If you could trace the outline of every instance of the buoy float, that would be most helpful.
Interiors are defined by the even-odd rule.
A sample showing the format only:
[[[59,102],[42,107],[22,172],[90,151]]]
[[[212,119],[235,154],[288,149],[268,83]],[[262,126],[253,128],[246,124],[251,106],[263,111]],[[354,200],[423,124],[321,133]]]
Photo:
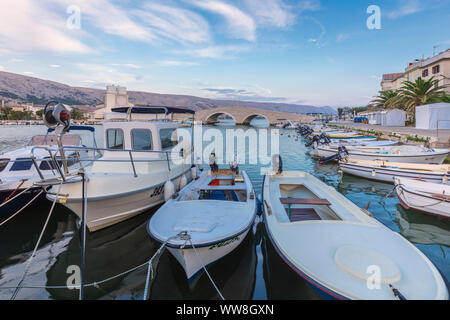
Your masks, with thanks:
[[[165,201],[168,201],[172,196],[175,192],[175,187],[172,181],[168,180],[164,185],[164,197]]]
[[[195,166],[191,168],[191,173],[193,181],[194,180],[196,180],[198,176],[197,173],[197,167]]]
[[[183,175],[180,180],[180,188],[179,188],[180,190],[184,188],[187,184],[187,179],[185,175],[183,173]]]

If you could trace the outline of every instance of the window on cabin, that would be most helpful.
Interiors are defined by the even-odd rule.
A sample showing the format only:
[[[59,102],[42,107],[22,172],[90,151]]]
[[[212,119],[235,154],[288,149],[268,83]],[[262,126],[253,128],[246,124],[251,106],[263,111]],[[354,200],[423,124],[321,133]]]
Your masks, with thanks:
[[[112,149],[124,149],[124,135],[122,129],[108,129],[106,134],[107,136],[107,148]]]
[[[133,150],[141,150],[139,151],[147,150],[151,150],[153,149],[152,144],[152,138],[151,131],[147,129],[134,129],[131,131],[132,145]]]
[[[16,160],[11,167],[10,171],[25,171],[30,169],[33,164],[32,160],[29,158],[17,158]]]
[[[8,164],[10,159],[7,159],[3,158],[5,159],[0,159],[0,172],[1,172],[6,168]]]
[[[178,143],[177,130],[176,128],[173,128],[169,129],[161,129],[160,132],[161,145],[163,150],[169,148],[176,146]]]

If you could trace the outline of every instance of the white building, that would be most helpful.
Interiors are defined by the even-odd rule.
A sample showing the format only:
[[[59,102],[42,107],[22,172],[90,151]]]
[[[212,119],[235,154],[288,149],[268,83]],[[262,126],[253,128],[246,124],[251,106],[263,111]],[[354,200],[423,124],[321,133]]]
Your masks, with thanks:
[[[128,102],[128,96],[126,87],[124,87],[113,85],[109,85],[106,89],[104,100],[104,104],[97,106],[97,110],[94,113],[94,119],[104,119],[106,113],[111,112],[113,108],[124,107],[128,107],[133,105]]]
[[[433,130],[440,129],[450,129],[450,103],[437,103],[416,107],[416,128],[419,129]]]
[[[397,109],[392,109],[388,110],[360,113],[359,116],[363,116],[368,118],[369,124],[373,125],[392,126],[405,126],[406,119],[406,115],[405,111]]]

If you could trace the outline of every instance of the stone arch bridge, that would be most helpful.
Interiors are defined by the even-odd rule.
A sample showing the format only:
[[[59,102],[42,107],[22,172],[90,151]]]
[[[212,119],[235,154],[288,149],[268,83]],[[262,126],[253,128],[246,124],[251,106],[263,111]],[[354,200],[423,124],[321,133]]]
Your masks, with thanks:
[[[195,117],[195,121],[201,121],[205,124],[212,124],[218,121],[219,116],[226,115],[233,119],[237,125],[249,125],[254,118],[260,117],[264,118],[272,125],[288,120],[296,122],[307,123],[311,123],[314,119],[313,117],[309,116],[291,113],[273,111],[261,109],[257,109],[241,107],[224,107],[220,108],[216,108],[197,111]]]

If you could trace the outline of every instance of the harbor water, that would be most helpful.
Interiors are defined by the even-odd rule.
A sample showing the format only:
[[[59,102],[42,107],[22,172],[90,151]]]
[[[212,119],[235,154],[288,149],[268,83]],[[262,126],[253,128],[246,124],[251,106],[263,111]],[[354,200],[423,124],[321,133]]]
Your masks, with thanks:
[[[448,283],[450,276],[450,222],[404,209],[400,206],[392,185],[340,174],[337,164],[321,166],[309,155],[310,150],[304,146],[304,141],[285,134],[280,137],[280,152],[285,170],[298,170],[310,172],[329,185],[334,187],[358,206],[364,208],[370,200],[369,210],[375,218],[392,230],[399,233],[419,248],[438,268]],[[257,218],[252,231],[239,248],[209,268],[211,275],[225,298],[233,300],[296,299],[321,299],[313,289],[283,262],[268,240],[262,220]],[[56,287],[66,286],[69,276],[68,267],[80,265],[81,249],[81,233],[78,228],[76,216],[63,206],[57,204],[21,290],[16,299],[78,299],[78,291]],[[87,234],[86,261],[86,282],[91,283],[100,281],[147,262],[161,246],[150,238],[146,230],[146,225],[156,208],[132,219],[97,232]],[[14,287],[19,283],[49,212],[51,204],[48,200],[33,205],[0,228],[0,299],[9,299],[15,290],[1,287]],[[220,299],[208,278],[203,275],[193,284],[188,283],[184,271],[177,261],[166,250],[159,260],[156,274],[150,289],[150,299]],[[132,272],[97,286],[87,288],[84,295],[88,299],[142,299],[148,267],[144,266]],[[0,126],[0,152],[7,151],[23,146],[36,134],[45,134],[46,128],[42,126]],[[262,183],[261,166],[257,165],[241,165],[240,168],[247,171],[259,195]],[[97,127],[97,140],[102,147],[103,134],[101,127]],[[216,130],[227,130],[226,126],[214,126]],[[256,152],[248,146],[246,153]]]

